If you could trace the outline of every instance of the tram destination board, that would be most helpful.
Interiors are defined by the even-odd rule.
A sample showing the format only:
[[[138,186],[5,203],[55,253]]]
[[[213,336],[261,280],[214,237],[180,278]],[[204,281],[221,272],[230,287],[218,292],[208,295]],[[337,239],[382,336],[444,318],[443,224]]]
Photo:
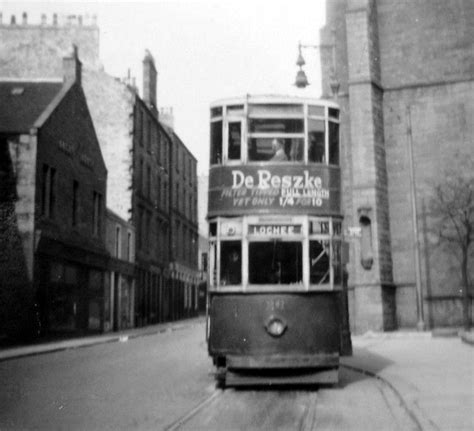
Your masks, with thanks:
[[[263,166],[248,166],[218,167],[211,169],[209,179],[209,216],[240,213],[241,214],[270,213],[275,214],[282,213],[286,214],[291,213],[299,214],[303,212],[310,214],[327,215],[340,214],[340,173],[337,167],[303,165],[297,166],[267,165]]]

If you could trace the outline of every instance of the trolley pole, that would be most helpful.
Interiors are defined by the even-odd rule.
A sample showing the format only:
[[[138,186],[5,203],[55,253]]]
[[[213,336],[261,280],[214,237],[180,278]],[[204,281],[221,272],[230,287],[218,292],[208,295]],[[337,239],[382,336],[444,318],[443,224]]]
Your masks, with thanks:
[[[417,217],[416,196],[416,191],[415,176],[413,156],[412,128],[411,117],[411,109],[410,105],[407,105],[407,121],[408,125],[407,130],[407,141],[409,165],[410,185],[412,213],[413,232],[414,242],[414,255],[415,265],[416,287],[417,309],[417,327],[418,331],[424,331],[425,329],[423,306],[423,295],[421,281],[420,252]]]

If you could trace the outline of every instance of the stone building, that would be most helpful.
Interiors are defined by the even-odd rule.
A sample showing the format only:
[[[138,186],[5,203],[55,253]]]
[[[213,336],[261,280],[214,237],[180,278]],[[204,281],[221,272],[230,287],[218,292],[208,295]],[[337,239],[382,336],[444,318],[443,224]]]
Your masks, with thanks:
[[[81,64],[75,50],[73,56],[64,60],[64,81],[16,80],[0,80],[0,152],[1,156],[0,231],[0,333],[16,338],[32,330],[38,331],[37,311],[43,332],[71,333],[89,331],[102,331],[104,327],[104,297],[106,293],[108,254],[105,247],[105,209],[107,172],[81,84]],[[35,302],[40,307],[34,310]]]
[[[330,46],[335,42],[335,74],[340,85],[337,97],[341,107],[341,124],[343,183],[346,191],[343,197],[346,228],[361,235],[349,239],[351,246],[351,260],[348,266],[350,315],[352,330],[358,332],[406,327],[456,326],[462,323],[460,271],[455,252],[447,247],[432,231],[433,219],[429,209],[434,184],[442,183],[447,169],[465,164],[470,166],[463,173],[473,175],[474,64],[474,8],[471,0],[331,0],[326,3],[327,21],[321,33],[324,93],[331,97],[332,60]],[[419,266],[415,264],[415,242],[411,192],[415,188],[419,255]],[[416,267],[421,275],[419,287],[423,300],[423,315],[417,309]],[[414,180],[410,180],[409,146],[413,152]],[[471,290],[474,271],[471,263]]]
[[[132,224],[135,229],[135,245],[134,324],[138,326],[176,318],[194,312],[190,307],[190,299],[197,286],[197,257],[190,256],[198,251],[193,246],[193,238],[197,236],[196,205],[188,203],[197,201],[197,187],[193,186],[196,175],[196,160],[169,125],[173,122],[171,111],[166,111],[162,123],[156,98],[157,88],[157,73],[152,55],[148,51],[143,61],[143,89],[141,98],[131,77],[122,80],[112,77],[103,71],[99,58],[99,30],[93,18],[69,17],[64,23],[59,18],[50,23],[42,16],[41,24],[17,23],[0,25],[2,61],[8,62],[8,68],[2,68],[0,73],[9,76],[53,78],[60,75],[60,54],[67,45],[75,42],[84,57],[83,86],[102,152],[109,173],[107,185],[107,206],[114,215]],[[179,206],[172,192],[180,188]],[[186,166],[172,169],[175,161]],[[112,279],[109,287],[113,295],[114,289]],[[174,230],[178,224],[175,219],[179,220],[179,234]],[[185,196],[187,204],[181,204]],[[179,245],[174,239],[180,238]]]

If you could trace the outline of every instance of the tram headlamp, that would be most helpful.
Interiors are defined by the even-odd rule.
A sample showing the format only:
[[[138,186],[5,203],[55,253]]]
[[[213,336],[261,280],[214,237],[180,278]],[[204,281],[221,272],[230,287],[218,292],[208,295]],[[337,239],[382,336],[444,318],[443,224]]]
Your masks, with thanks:
[[[269,334],[275,337],[280,337],[285,331],[287,327],[287,324],[282,320],[276,317],[272,316],[267,322],[265,326],[266,329]]]

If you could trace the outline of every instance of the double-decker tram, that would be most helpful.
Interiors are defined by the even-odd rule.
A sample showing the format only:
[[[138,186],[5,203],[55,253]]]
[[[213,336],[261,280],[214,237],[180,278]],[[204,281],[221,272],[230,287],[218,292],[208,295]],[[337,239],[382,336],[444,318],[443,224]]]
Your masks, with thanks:
[[[210,112],[210,157],[208,213],[210,246],[209,255],[208,321],[207,333],[209,353],[217,369],[218,382],[227,385],[251,384],[322,383],[337,383],[339,366],[342,275],[342,218],[340,204],[341,185],[339,162],[339,108],[335,102],[295,97],[248,95],[244,97],[219,101],[212,104]]]

